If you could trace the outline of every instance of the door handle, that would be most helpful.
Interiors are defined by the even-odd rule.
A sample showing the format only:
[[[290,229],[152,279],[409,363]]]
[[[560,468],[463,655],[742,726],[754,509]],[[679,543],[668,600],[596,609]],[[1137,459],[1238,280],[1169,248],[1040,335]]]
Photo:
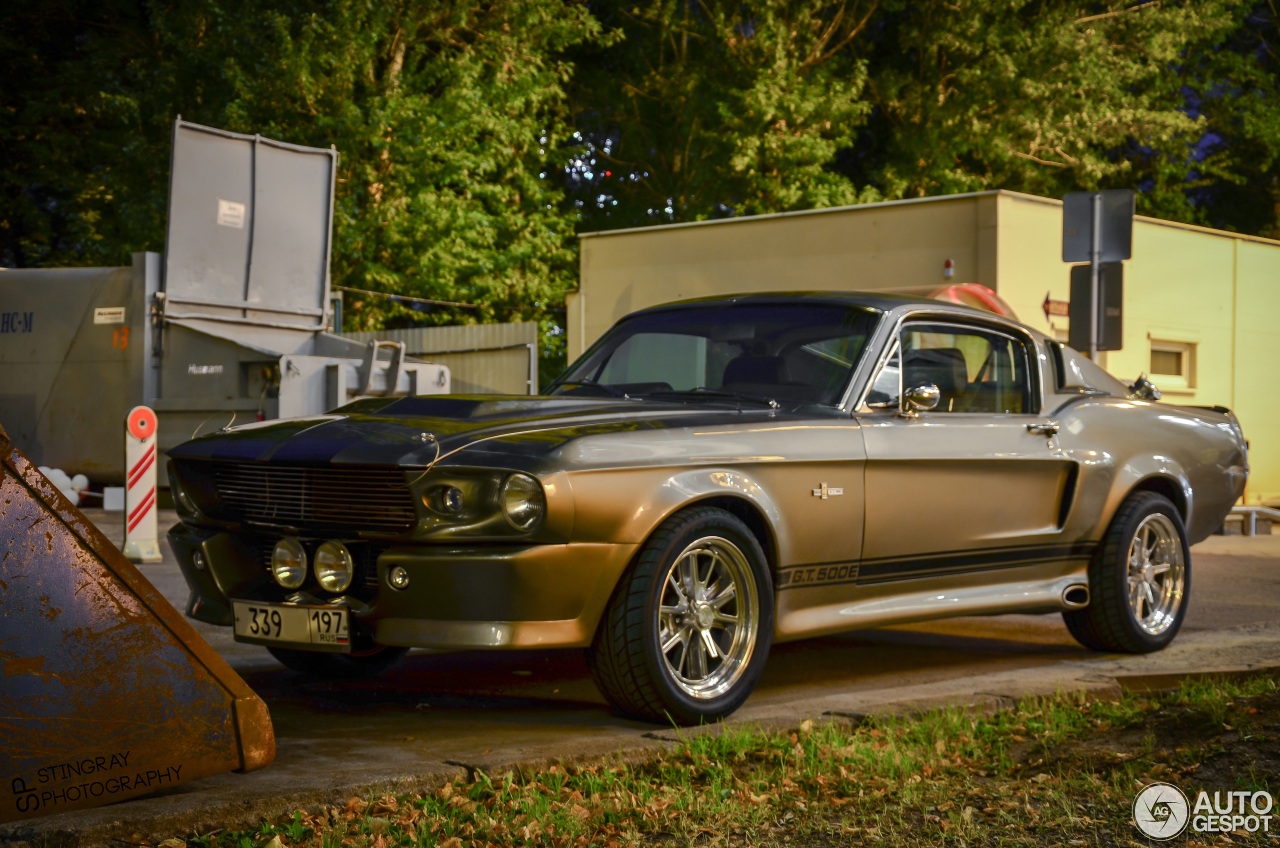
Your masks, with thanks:
[[[1046,437],[1056,436],[1061,428],[1057,421],[1051,421],[1029,424],[1026,425],[1028,432],[1042,435]]]

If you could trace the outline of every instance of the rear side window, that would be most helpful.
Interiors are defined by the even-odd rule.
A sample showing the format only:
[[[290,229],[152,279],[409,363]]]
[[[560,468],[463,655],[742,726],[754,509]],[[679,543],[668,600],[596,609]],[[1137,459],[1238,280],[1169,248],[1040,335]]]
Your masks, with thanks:
[[[1066,371],[1063,359],[1063,344],[1057,341],[1050,339],[1045,341],[1045,344],[1054,374],[1055,391],[1060,393],[1064,390],[1066,383]]]

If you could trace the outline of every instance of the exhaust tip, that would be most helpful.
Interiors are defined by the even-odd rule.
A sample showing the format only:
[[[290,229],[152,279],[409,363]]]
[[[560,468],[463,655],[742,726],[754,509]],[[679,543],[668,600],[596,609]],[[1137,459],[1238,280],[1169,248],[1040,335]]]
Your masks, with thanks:
[[[1090,594],[1087,584],[1073,584],[1065,589],[1062,596],[1062,601],[1065,607],[1072,609],[1082,608],[1088,605],[1090,601]]]

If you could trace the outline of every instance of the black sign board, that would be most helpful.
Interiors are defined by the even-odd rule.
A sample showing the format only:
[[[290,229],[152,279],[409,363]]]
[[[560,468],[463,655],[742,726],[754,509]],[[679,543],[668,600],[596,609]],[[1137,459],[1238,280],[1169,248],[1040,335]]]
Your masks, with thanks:
[[[1101,264],[1098,306],[1098,327],[1096,349],[1101,351],[1122,349],[1123,335],[1123,266],[1119,261]],[[1077,350],[1088,351],[1091,341],[1089,332],[1091,291],[1091,265],[1073,265],[1070,275],[1069,345]]]
[[[1096,225],[1098,229],[1100,262],[1116,262],[1126,260],[1132,257],[1132,239],[1135,193],[1130,188],[1094,192],[1075,192],[1064,195],[1063,214],[1063,262],[1088,262],[1092,260],[1095,196],[1100,217]]]

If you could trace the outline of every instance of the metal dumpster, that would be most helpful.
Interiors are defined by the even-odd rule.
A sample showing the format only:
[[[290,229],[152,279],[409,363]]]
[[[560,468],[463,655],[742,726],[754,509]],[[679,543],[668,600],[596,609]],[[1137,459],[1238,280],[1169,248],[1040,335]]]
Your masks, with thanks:
[[[175,127],[165,254],[137,253],[127,268],[0,270],[0,421],[33,462],[87,475],[94,482],[117,484],[123,481],[120,423],[128,410],[140,404],[152,407],[158,415],[161,452],[199,432],[248,421],[316,414],[365,395],[447,393],[451,387],[448,368],[406,357],[403,346],[387,342],[355,342],[329,333],[329,257],[336,152],[211,129],[179,120]]]

